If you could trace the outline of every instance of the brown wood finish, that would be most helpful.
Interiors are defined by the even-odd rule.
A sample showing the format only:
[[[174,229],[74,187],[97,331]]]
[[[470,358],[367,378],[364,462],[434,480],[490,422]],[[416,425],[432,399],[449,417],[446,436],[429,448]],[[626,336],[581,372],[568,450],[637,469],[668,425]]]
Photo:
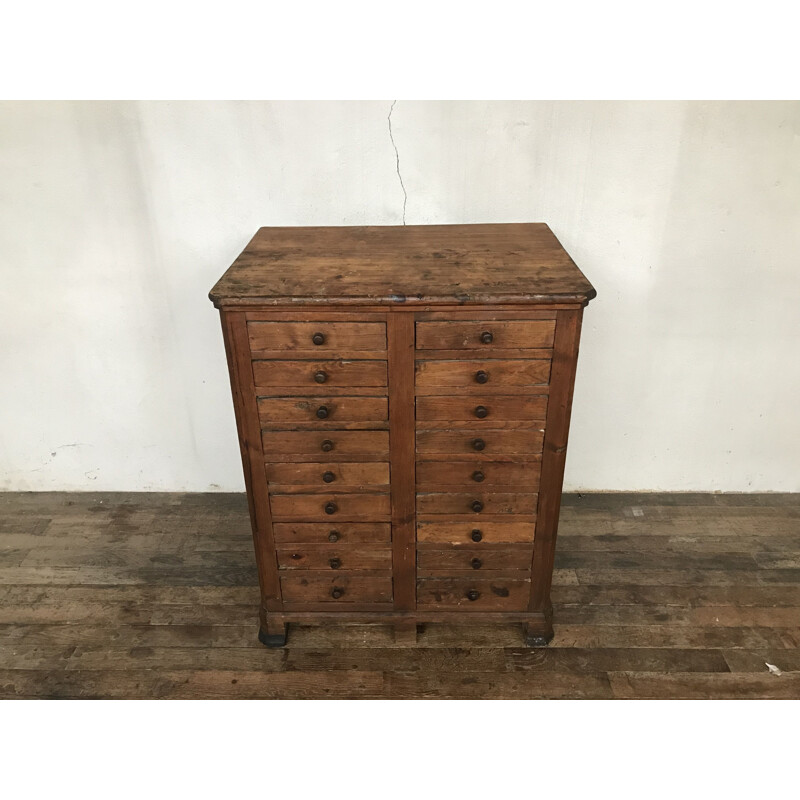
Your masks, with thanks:
[[[348,546],[346,542],[341,544],[295,546],[290,548],[278,547],[277,554],[279,569],[284,570],[299,569],[322,570],[370,570],[381,569],[390,570],[392,566],[392,554],[389,546]],[[530,557],[529,553],[526,568],[529,567]]]
[[[535,456],[542,451],[543,433],[537,430],[508,430],[486,429],[475,427],[467,430],[417,430],[416,437],[417,454],[442,454],[456,456],[489,459],[497,455]]]
[[[539,486],[540,463],[535,461],[514,462],[488,461],[417,461],[416,476],[418,491],[429,491],[443,487],[450,487],[454,485],[473,486],[477,489],[490,486],[515,486],[520,490],[526,487],[533,489]]]
[[[531,420],[546,420],[547,395],[523,395],[501,396],[490,395],[482,396],[478,395],[473,397],[447,396],[426,396],[418,397],[416,403],[416,419],[423,421],[437,420],[450,422],[460,420],[479,421],[487,427],[491,427],[493,422],[500,420],[517,422]]]
[[[461,514],[470,515],[477,521],[485,515],[499,514],[522,515],[530,515],[536,513],[538,494],[488,491],[476,490],[469,492],[458,493],[454,492],[417,492],[417,514],[421,516],[444,514],[453,516]]]
[[[358,456],[360,460],[385,460],[389,453],[389,433],[384,431],[325,430],[318,432],[281,432],[263,431],[261,437],[265,454],[273,459],[277,455],[283,460],[294,460],[292,456],[306,456],[313,455],[314,459],[324,460],[329,459],[333,461],[344,456]]]
[[[373,423],[388,422],[388,397],[303,396],[299,397],[258,397],[259,416],[262,426],[276,430],[297,428],[299,423],[315,429],[324,428],[334,428],[339,425],[351,423],[369,424],[373,428],[380,427]]]
[[[534,547],[528,545],[499,547],[474,545],[471,547],[451,547],[444,549],[425,549],[419,551],[417,563],[420,573],[431,572],[431,574],[448,570],[459,570],[483,575],[489,570],[529,570]]]
[[[322,353],[332,351],[369,351],[386,349],[386,327],[384,322],[343,322],[321,319],[310,322],[256,321],[248,322],[249,341],[251,350],[299,350],[315,352],[318,359]]]
[[[489,360],[482,354],[480,359],[453,361],[439,361],[417,360],[416,365],[416,385],[418,393],[425,393],[419,390],[446,388],[450,390],[469,387],[474,391],[479,390],[486,393],[494,393],[524,389],[533,389],[548,382],[550,370],[550,361],[542,359],[536,360],[520,359],[498,360]],[[486,380],[481,380],[482,373],[486,376]]]
[[[387,387],[386,361],[354,360],[324,360],[304,361],[254,360],[252,369],[258,391],[275,387],[304,387],[308,389],[324,390],[330,387]]]
[[[479,321],[452,321],[418,322],[416,326],[416,346],[418,350],[435,349],[476,350],[478,355],[499,348],[509,349],[520,348],[552,348],[555,328],[555,320],[509,320],[505,321],[481,320]]]
[[[330,492],[326,494],[315,494],[273,495],[271,499],[272,516],[274,520],[286,520],[301,519],[306,520],[355,521],[362,520],[366,521],[387,520],[391,519],[389,494],[338,494]]]
[[[474,576],[436,578],[432,577],[419,578],[417,582],[417,594],[419,607],[435,606],[441,609],[449,608],[467,612],[493,610],[523,611],[526,606],[530,592],[530,579],[518,579],[503,577],[492,578],[478,573]]]
[[[389,523],[357,523],[337,521],[321,523],[274,523],[275,541],[281,543],[301,543],[310,544],[333,543],[344,544],[374,542],[384,542],[388,543],[391,539],[391,527]]]
[[[302,487],[315,486],[328,491],[341,491],[346,487],[360,489],[367,487],[377,487],[384,489],[389,484],[390,474],[388,462],[345,462],[341,463],[327,462],[309,463],[273,463],[267,465],[266,472],[272,494],[286,493],[289,487],[297,485]]]
[[[503,522],[482,520],[478,523],[469,521],[461,521],[419,520],[417,527],[417,537],[420,549],[428,543],[448,543],[455,544],[486,545],[504,543],[533,542],[535,533],[535,518],[529,520],[501,521]]]
[[[280,579],[283,597],[286,603],[299,602],[330,603],[339,603],[345,605],[352,602],[390,602],[392,598],[392,580],[390,571],[374,571],[369,575],[365,569],[357,572],[337,571],[328,569],[327,571],[305,571],[300,575],[289,575],[282,573]]]

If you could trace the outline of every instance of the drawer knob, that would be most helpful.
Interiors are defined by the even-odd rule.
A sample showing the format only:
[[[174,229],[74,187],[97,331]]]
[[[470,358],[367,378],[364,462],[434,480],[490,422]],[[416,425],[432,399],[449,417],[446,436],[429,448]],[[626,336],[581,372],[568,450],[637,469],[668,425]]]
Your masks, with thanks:
[[[341,560],[337,557],[332,557],[329,561],[330,568],[335,570],[340,568],[341,564]]]
[[[482,512],[484,508],[484,504],[480,500],[476,500],[471,503],[471,507],[472,511],[478,513]]]
[[[480,438],[477,438],[472,441],[473,448],[477,451],[482,451],[485,449],[486,445],[484,440]]]
[[[480,336],[480,341],[485,344],[491,344],[493,341],[493,334],[488,331],[483,331]]]
[[[317,418],[322,419],[327,419],[329,415],[329,409],[323,405],[318,408],[316,412]]]
[[[484,370],[478,370],[475,374],[475,381],[480,384],[484,384],[488,382],[489,378],[488,372]]]
[[[331,591],[331,596],[333,599],[337,599],[341,598],[344,594],[344,589],[338,587],[334,587]]]
[[[472,477],[473,481],[477,482],[481,482],[485,480],[485,475],[481,470],[477,470],[472,473]]]
[[[331,515],[337,512],[338,506],[333,502],[327,502],[324,507],[325,514]]]
[[[336,477],[334,473],[330,471],[325,471],[322,476],[322,480],[326,483],[330,483],[335,481]]]
[[[339,531],[335,530],[331,530],[328,535],[328,541],[334,543],[338,541],[340,537]]]
[[[473,601],[477,600],[480,596],[480,592],[476,590],[472,589],[467,592],[466,596],[468,600]]]
[[[321,450],[325,452],[330,452],[334,447],[333,441],[329,439],[324,439],[321,444]]]
[[[474,411],[476,417],[480,419],[486,418],[488,415],[488,409],[482,405],[477,405]]]
[[[473,542],[480,542],[483,537],[481,529],[474,529],[471,533],[471,538]]]
[[[326,382],[328,377],[326,372],[322,370],[318,370],[314,375],[314,379],[316,383],[322,384]]]
[[[315,332],[312,337],[312,341],[314,345],[321,345],[325,343],[325,335],[320,332]]]
[[[480,569],[482,566],[482,562],[480,558],[475,557],[471,559],[470,563],[472,568],[476,570]]]

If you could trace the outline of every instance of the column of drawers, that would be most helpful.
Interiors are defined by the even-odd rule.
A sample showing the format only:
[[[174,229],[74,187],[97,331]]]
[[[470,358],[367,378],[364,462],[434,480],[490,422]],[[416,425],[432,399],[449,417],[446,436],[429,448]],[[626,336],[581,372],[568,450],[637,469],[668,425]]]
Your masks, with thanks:
[[[248,334],[268,486],[270,510],[283,607],[288,610],[324,603],[346,607],[384,605],[391,609],[392,593],[391,527],[386,322],[334,320],[274,321],[267,318],[248,321]]]
[[[419,314],[416,323],[416,377],[415,381],[417,558],[417,605],[420,610],[526,611],[529,601],[539,482],[555,324],[555,318],[517,319],[458,319],[458,315]]]

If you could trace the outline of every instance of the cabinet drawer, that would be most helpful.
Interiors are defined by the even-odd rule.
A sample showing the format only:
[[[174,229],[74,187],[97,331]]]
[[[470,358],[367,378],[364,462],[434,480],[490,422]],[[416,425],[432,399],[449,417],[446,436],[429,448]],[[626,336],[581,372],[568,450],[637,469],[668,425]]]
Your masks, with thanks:
[[[384,322],[331,322],[322,320],[313,322],[249,321],[247,327],[251,350],[283,350],[287,351],[304,350],[324,352],[329,351],[365,351],[386,349],[386,327]]]
[[[282,574],[280,581],[283,600],[287,602],[299,602],[308,603],[325,602],[346,604],[353,603],[388,602],[392,600],[392,577],[388,572],[379,576],[372,575],[368,576],[361,575],[357,572],[328,571],[319,573],[305,572],[295,575]]]
[[[416,451],[421,454],[458,454],[490,457],[496,454],[538,454],[542,452],[543,433],[536,430],[476,430],[418,430],[416,436]]]
[[[387,387],[387,362],[376,360],[287,361],[279,360],[255,360],[252,362],[254,379],[257,392],[262,395],[271,387],[316,387],[319,391],[320,387]]]
[[[555,320],[527,320],[473,321],[440,321],[420,322],[416,323],[416,349],[476,350],[487,351],[494,349],[529,349],[552,348],[554,339]]]
[[[497,390],[512,390],[546,385],[549,380],[551,362],[547,359],[533,359],[479,360],[420,360],[416,362],[416,375],[415,382],[417,393],[424,393],[425,389],[444,388],[469,389],[473,392],[493,393]]]
[[[273,530],[275,541],[279,543],[316,544],[330,543],[341,544],[364,543],[388,543],[391,538],[391,529],[389,523],[355,523],[338,521],[325,523],[304,523],[292,522],[274,523]]]
[[[271,512],[274,519],[336,520],[340,519],[347,520],[362,518],[373,520],[390,519],[390,503],[388,494],[293,494],[291,495],[272,495],[270,499]]]
[[[515,520],[506,522],[486,521],[467,522],[463,521],[420,521],[417,525],[417,539],[419,543],[438,543],[482,545],[488,545],[508,543],[524,543],[533,542],[535,531],[535,521],[525,521]]]
[[[416,497],[417,515],[438,514],[473,515],[477,521],[482,515],[500,514],[531,515],[536,513],[538,494],[532,493],[491,493],[478,491],[467,493],[418,493]]]
[[[277,548],[279,569],[346,570],[379,569],[391,569],[392,561],[390,547],[348,546],[341,547],[338,545],[329,544],[325,545],[311,545]]]
[[[464,570],[476,572],[490,570],[531,570],[533,547],[529,546],[500,548],[494,547],[452,547],[440,549],[425,549],[418,552],[417,564],[420,571]]]
[[[368,423],[373,427],[384,427],[388,418],[388,401],[386,397],[327,397],[258,397],[258,415],[262,426],[275,429],[290,429],[299,425],[314,428],[328,428],[346,424],[353,428],[352,423]]]
[[[441,609],[457,609],[465,611],[525,611],[529,601],[531,584],[529,579],[482,578],[466,578],[418,578],[417,583],[417,607],[433,607]]]
[[[482,461],[421,461],[416,464],[416,485],[424,490],[428,487],[449,485],[468,486],[472,484],[479,486],[502,485],[518,487],[523,491],[537,491],[540,475],[540,461],[522,462]]]
[[[270,491],[277,490],[279,494],[281,489],[287,490],[295,486],[316,486],[322,490],[326,487],[330,490],[341,490],[346,487],[389,486],[389,464],[385,462],[318,463],[310,462],[308,463],[272,463],[266,465],[267,480],[270,484]]]
[[[457,421],[466,420],[475,421],[480,420],[490,428],[493,421],[513,421],[546,420],[547,395],[535,396],[523,395],[509,396],[465,396],[423,396],[416,399],[416,419],[428,421]]]
[[[270,459],[274,455],[279,455],[285,460],[296,460],[292,456],[300,457],[311,455],[322,460],[334,460],[344,455],[354,455],[367,459],[384,460],[389,452],[389,431],[338,431],[280,432],[262,431],[262,443],[266,459]]]

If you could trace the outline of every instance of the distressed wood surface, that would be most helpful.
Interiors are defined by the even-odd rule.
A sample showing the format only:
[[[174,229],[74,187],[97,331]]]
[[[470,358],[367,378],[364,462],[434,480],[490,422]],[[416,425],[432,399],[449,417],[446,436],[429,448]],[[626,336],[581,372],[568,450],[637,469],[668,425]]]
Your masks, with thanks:
[[[392,625],[292,625],[285,650],[267,650],[256,641],[259,592],[246,499],[243,495],[0,493],[0,697],[203,698],[800,698],[800,566],[800,525],[800,495],[563,495],[552,593],[556,636],[547,649],[521,647],[519,623],[424,624],[415,647],[396,640]],[[276,525],[276,538],[323,545],[332,524]],[[389,544],[388,524],[343,523],[340,540]],[[452,535],[437,522],[430,532],[446,543],[469,523],[454,523]],[[486,523],[487,540],[502,542],[503,523]],[[767,662],[783,671],[780,676],[769,673]]]

